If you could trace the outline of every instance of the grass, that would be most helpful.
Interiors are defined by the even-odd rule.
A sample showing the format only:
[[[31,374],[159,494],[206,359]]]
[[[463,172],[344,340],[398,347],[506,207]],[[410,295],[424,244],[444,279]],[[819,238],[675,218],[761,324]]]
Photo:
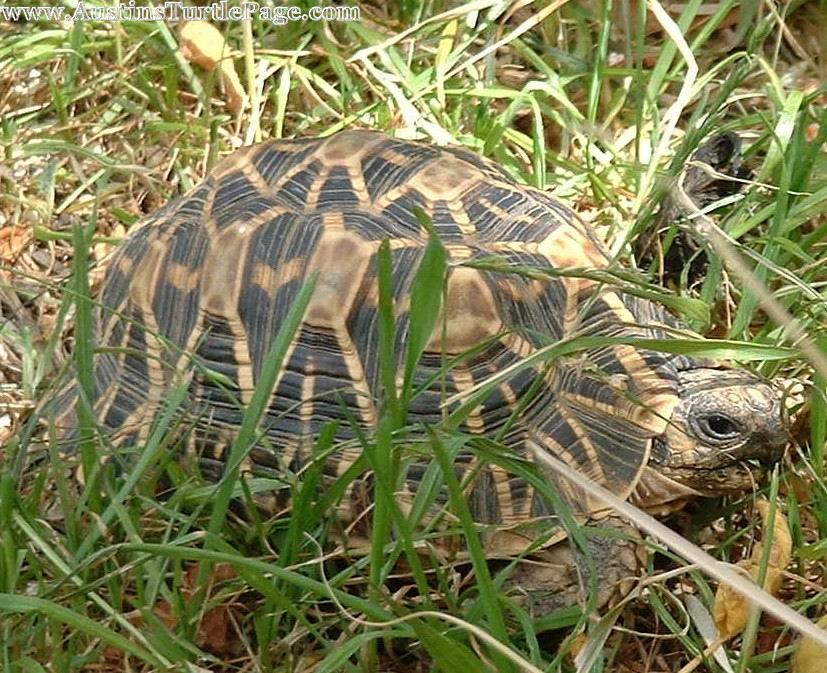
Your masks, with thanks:
[[[697,624],[672,597],[678,589],[694,593],[709,610],[713,588],[696,572],[660,578],[679,562],[656,556],[647,595],[623,607],[624,632],[602,631],[577,610],[549,617],[544,625],[572,627],[560,646],[524,610],[502,599],[448,466],[463,437],[440,430],[432,450],[424,437],[407,450],[435,452],[409,516],[404,516],[392,496],[406,430],[402,418],[413,388],[391,402],[375,436],[360,437],[364,457],[316,501],[311,469],[300,479],[285,475],[298,515],[238,521],[228,506],[274,487],[273,480],[236,481],[231,474],[217,487],[197,481],[174,458],[174,413],[184,394],[173,393],[139,457],[125,472],[99,466],[94,454],[115,452],[96,434],[81,452],[89,479],[81,489],[66,478],[66,457],[53,445],[35,473],[23,466],[38,430],[34,406],[53,395],[62,370],[76,366],[81,387],[91,390],[88,287],[97,291],[106,257],[136,220],[197,183],[222,155],[259,138],[321,135],[354,125],[466,146],[496,161],[517,180],[553,192],[592,224],[624,267],[635,266],[635,243],[649,227],[679,168],[712,131],[731,130],[742,136],[752,178],[712,213],[757,277],[822,353],[827,353],[827,152],[825,7],[814,0],[771,7],[726,1],[710,5],[691,0],[668,14],[688,43],[682,52],[668,34],[675,29],[640,3],[617,2],[451,3],[408,0],[390,5],[361,3],[362,21],[347,23],[216,23],[232,47],[246,95],[257,107],[237,117],[229,111],[216,74],[189,63],[178,49],[176,26],[157,22],[0,23],[0,645],[0,671],[310,671],[527,670],[520,657],[541,670],[576,670],[570,651],[583,633],[595,653],[594,671],[680,670],[706,648]],[[714,252],[701,279],[652,264],[646,286],[638,276],[611,280],[664,300],[702,333],[727,340],[709,345],[769,376],[794,378],[805,384],[793,451],[773,485],[785,503],[795,549],[781,597],[811,618],[824,612],[823,574],[827,517],[824,452],[827,441],[827,381],[790,336],[790,324],[768,319],[760,298]],[[749,497],[696,505],[673,523],[725,561],[749,556],[758,518],[749,514]],[[363,556],[338,548],[328,511],[368,465],[377,474],[371,551]],[[766,673],[788,670],[792,636],[765,618],[724,648],[735,669]],[[440,533],[428,518],[444,475],[457,520],[452,530],[467,537],[475,578],[463,581],[451,565],[417,551]],[[422,338],[409,341],[407,381],[439,309],[425,299],[411,322]],[[383,381],[394,381],[389,349],[394,341],[389,292],[383,290]],[[436,296],[442,266],[436,242],[419,279],[424,296]],[[255,434],[257,409],[252,405],[231,457],[242,458]],[[315,446],[320,459],[334,447],[324,435]],[[494,443],[475,450],[506,462]],[[169,489],[163,499],[154,495],[162,476]],[[720,665],[707,657],[700,667],[720,672]],[[676,340],[673,348],[698,348],[697,342]],[[659,289],[668,276],[675,292]]]

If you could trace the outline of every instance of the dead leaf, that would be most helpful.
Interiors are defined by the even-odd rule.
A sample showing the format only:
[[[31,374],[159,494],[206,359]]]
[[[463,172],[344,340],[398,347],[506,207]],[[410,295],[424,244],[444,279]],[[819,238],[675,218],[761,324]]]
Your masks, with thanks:
[[[192,21],[185,24],[180,33],[180,49],[185,58],[209,71],[213,70],[218,67],[221,87],[225,95],[229,109],[237,115],[243,110],[247,102],[247,98],[236,71],[231,56],[231,49],[226,43],[222,34],[215,26],[205,21]]]
[[[8,263],[14,263],[26,249],[32,241],[32,230],[30,226],[25,224],[15,224],[0,228],[0,261]]]
[[[223,59],[230,57],[230,49],[227,45],[221,32],[207,21],[189,21],[183,27],[180,34],[181,53],[189,60],[209,71],[213,70]]]
[[[233,64],[232,61],[223,61],[220,66],[221,83],[226,97],[229,109],[236,115],[240,114],[247,104],[247,97]]]
[[[746,625],[750,610],[750,600],[727,585],[721,583],[716,594],[713,613],[720,639],[727,640],[741,633]],[[776,508],[773,528],[772,545],[769,554],[763,588],[774,596],[779,591],[783,578],[783,573],[791,559],[792,542],[786,517]],[[764,544],[757,543],[754,547],[750,558],[739,562],[736,567],[743,568],[756,583],[759,577]],[[765,499],[755,503],[763,520],[765,531],[769,523],[770,505]]]
[[[229,605],[221,604],[205,612],[199,625],[197,637],[197,645],[215,655],[232,654],[238,641],[231,629],[232,625],[231,610]],[[230,564],[218,564],[212,570],[208,584],[208,597],[212,594],[212,590],[215,584],[236,577],[237,573]],[[186,592],[191,595],[194,591],[199,571],[199,564],[194,564],[187,569],[185,581]]]
[[[792,673],[822,673],[825,669],[825,660],[827,660],[827,648],[808,636],[804,636],[801,640],[799,647],[793,657],[792,664]],[[827,614],[818,620],[817,625],[827,631]]]
[[[786,518],[777,507],[773,523],[772,546],[769,555],[769,565],[781,571],[785,570],[791,561],[792,551],[792,540],[789,530],[789,526]],[[762,518],[765,529],[769,525],[770,503],[765,500],[760,500],[755,504]],[[763,553],[761,543],[754,548],[751,558],[758,564]]]
[[[232,608],[231,604],[219,604],[204,613],[198,626],[196,644],[203,649],[217,656],[237,654],[239,640],[233,629]],[[214,585],[238,576],[233,567],[227,564],[219,564],[213,567],[207,581],[207,595],[201,599],[207,602],[212,597]],[[179,624],[179,618],[172,606],[166,599],[160,599],[154,604],[151,612],[171,630]],[[182,593],[187,601],[191,601],[195,593],[200,564],[188,566],[183,579]],[[126,662],[125,653],[111,645],[105,649],[104,656],[107,662]],[[144,625],[143,615],[137,611],[129,617],[131,624],[140,627]]]
[[[588,643],[588,637],[585,633],[581,633],[568,640],[568,653],[572,661],[579,654],[580,654]]]

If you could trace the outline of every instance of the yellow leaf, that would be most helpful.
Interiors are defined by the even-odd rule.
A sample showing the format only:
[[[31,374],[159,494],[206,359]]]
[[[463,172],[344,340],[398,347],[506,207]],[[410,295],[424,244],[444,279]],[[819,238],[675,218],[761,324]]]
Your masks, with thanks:
[[[786,517],[776,508],[773,526],[772,545],[769,557],[769,566],[783,570],[790,563],[792,550],[792,541]],[[765,530],[769,525],[770,503],[765,500],[759,500],[756,505],[763,520]],[[757,547],[753,550],[752,558],[757,564],[761,561],[762,550]]]
[[[720,638],[729,639],[743,631],[746,625],[749,614],[749,602],[744,596],[726,584],[720,584],[717,590],[713,607],[713,617]],[[748,560],[743,560],[737,564],[738,567],[746,569],[752,577],[752,563]]]
[[[750,602],[747,598],[727,585],[721,584],[716,593],[713,615],[721,639],[729,639],[741,633],[745,627],[749,616]],[[773,531],[763,588],[770,593],[776,594],[781,587],[784,571],[791,560],[792,542],[787,521],[783,514],[776,508],[773,524]],[[763,545],[759,543],[754,546],[750,559],[739,562],[737,566],[744,569],[756,583],[760,573]],[[766,500],[760,500],[756,505],[764,523],[765,537],[769,524],[770,505]]]
[[[792,673],[822,673],[825,669],[825,660],[827,660],[827,648],[810,637],[806,636],[801,639],[800,645],[793,658],[792,665]],[[827,630],[827,614],[817,621],[819,627]]]
[[[232,61],[223,61],[220,67],[221,81],[224,92],[227,99],[227,105],[232,112],[237,115],[246,107],[247,97],[233,64]]]
[[[192,21],[185,24],[180,34],[181,51],[184,57],[211,72],[218,65],[221,86],[226,98],[229,109],[237,115],[246,107],[247,98],[230,56],[231,51],[220,31],[207,21]]]
[[[190,21],[183,26],[180,35],[181,52],[187,59],[208,70],[213,70],[220,61],[229,56],[230,50],[226,44],[223,36],[220,31],[207,21]]]
[[[441,107],[445,107],[445,93],[444,84],[445,76],[450,66],[449,58],[452,52],[458,26],[458,20],[453,20],[446,25],[442,33],[435,60],[435,69],[437,88],[437,97]]]

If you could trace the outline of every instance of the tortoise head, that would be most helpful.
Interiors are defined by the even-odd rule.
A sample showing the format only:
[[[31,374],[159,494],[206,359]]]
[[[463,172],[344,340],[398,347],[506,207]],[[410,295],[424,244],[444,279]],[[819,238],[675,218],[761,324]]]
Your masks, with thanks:
[[[763,477],[767,467],[782,457],[789,438],[784,419],[782,399],[779,389],[753,373],[743,370],[706,367],[695,367],[679,372],[678,387],[679,399],[664,433],[654,440],[650,458],[633,497],[639,506],[657,512],[666,512],[678,508],[687,497],[697,495],[712,496],[748,490]]]

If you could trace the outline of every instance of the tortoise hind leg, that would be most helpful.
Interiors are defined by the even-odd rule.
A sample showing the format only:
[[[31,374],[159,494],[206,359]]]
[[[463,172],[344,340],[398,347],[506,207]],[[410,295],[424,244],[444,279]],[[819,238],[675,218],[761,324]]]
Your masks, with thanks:
[[[610,517],[597,522],[591,522],[582,527],[588,546],[588,554],[567,540],[533,554],[517,563],[504,581],[503,591],[534,618],[540,618],[558,609],[578,605],[584,606],[588,603],[591,591],[595,592],[594,609],[611,605],[630,592],[646,560],[638,532],[618,517]]]

